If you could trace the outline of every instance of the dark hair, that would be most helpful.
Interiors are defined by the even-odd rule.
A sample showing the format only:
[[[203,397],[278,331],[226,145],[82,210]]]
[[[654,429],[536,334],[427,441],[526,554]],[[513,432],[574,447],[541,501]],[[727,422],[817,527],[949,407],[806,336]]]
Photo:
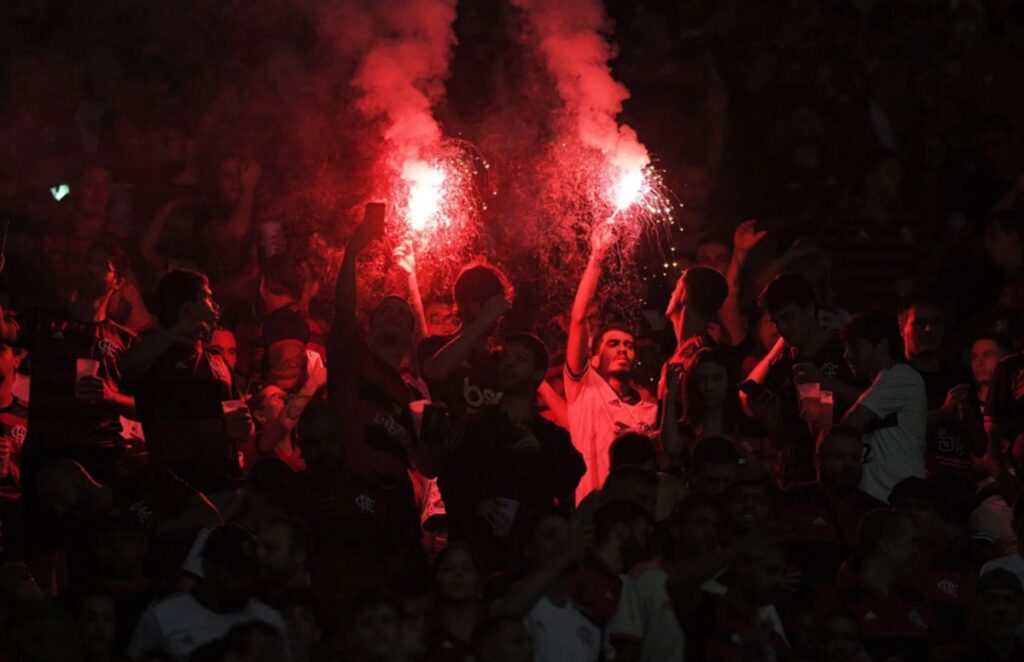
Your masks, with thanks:
[[[639,466],[631,465],[622,466],[610,471],[602,487],[602,497],[607,496],[612,494],[625,485],[636,480],[649,485],[656,485],[658,481],[657,472]]]
[[[416,319],[408,300],[401,296],[390,294],[381,298],[371,312],[370,317],[371,323],[385,302],[390,301],[396,301],[402,304],[409,313],[410,323],[411,326],[415,327],[416,323]]]
[[[620,467],[631,465],[637,466],[657,460],[657,452],[653,441],[648,435],[633,431],[627,431],[617,436],[611,443],[609,447],[610,469],[613,471]]]
[[[652,520],[651,516],[642,508],[633,502],[618,500],[604,504],[597,509],[593,516],[593,523],[595,530],[595,541],[599,543],[606,541],[619,524],[630,526],[641,520]]]
[[[545,344],[539,337],[534,334],[525,332],[515,332],[505,337],[504,346],[515,344],[526,348],[532,355],[535,370],[547,371],[550,361],[549,353]]]
[[[208,278],[198,271],[181,269],[168,272],[161,277],[154,290],[151,298],[152,310],[163,328],[168,329],[178,323],[181,308],[185,303],[195,301],[200,292],[209,284]]]
[[[690,460],[690,473],[697,473],[703,469],[705,465],[711,464],[739,466],[740,457],[731,441],[723,437],[706,437],[697,443],[692,452]]]
[[[981,340],[990,340],[996,343],[1000,350],[1005,354],[1012,352],[1012,344],[1011,340],[1007,335],[999,333],[981,333],[973,337],[971,344],[973,344]]]
[[[294,299],[301,298],[308,279],[308,272],[303,262],[285,254],[279,254],[267,258],[263,261],[262,272],[266,289],[273,294],[289,296]]]
[[[736,371],[726,349],[719,347],[708,347],[700,350],[694,355],[691,366],[685,373],[683,386],[684,410],[683,418],[686,423],[691,424],[699,421],[704,412],[695,376],[697,368],[706,364],[713,364],[721,366],[726,374],[726,390],[723,417],[726,433],[733,433],[741,417],[741,412],[738,391],[738,381]]]
[[[862,338],[874,345],[880,344],[883,340],[887,340],[890,357],[895,361],[902,361],[904,357],[904,350],[902,338],[896,316],[883,311],[873,311],[865,313],[858,313],[843,327],[841,336],[844,343],[848,344],[857,338]]]
[[[540,523],[546,519],[555,518],[571,521],[573,516],[564,508],[558,507],[552,505],[543,509],[534,516],[530,522],[529,529],[529,536],[532,537]]]
[[[765,286],[758,297],[758,304],[761,310],[766,312],[777,311],[790,304],[794,304],[800,308],[812,306],[816,312],[818,308],[818,302],[811,283],[802,276],[795,273],[784,273],[776,276]]]
[[[102,254],[110,261],[114,268],[116,275],[120,278],[125,278],[131,271],[131,262],[125,250],[115,241],[111,238],[107,237],[101,237],[92,243],[89,247],[88,252],[96,252]]]
[[[692,266],[686,270],[682,277],[686,288],[686,304],[705,317],[714,318],[725,301],[729,293],[729,286],[724,276],[710,267]]]
[[[479,262],[475,262],[466,266],[459,274],[453,287],[453,296],[461,316],[471,304],[482,304],[492,297],[501,295],[511,298],[512,291],[507,279],[502,272],[493,266]]]
[[[696,246],[698,248],[704,245],[715,243],[725,245],[731,252],[733,241],[725,233],[719,232],[706,232],[699,236]]]
[[[629,335],[635,339],[635,330],[629,324],[619,321],[604,323],[593,337],[591,341],[591,355],[596,355],[599,351],[602,343],[606,334],[613,331],[621,332]]]
[[[324,625],[323,621],[324,615],[324,603],[314,591],[307,587],[296,587],[288,590],[274,600],[272,605],[279,613],[289,608],[296,607],[307,609],[313,613],[315,623],[323,630]]]

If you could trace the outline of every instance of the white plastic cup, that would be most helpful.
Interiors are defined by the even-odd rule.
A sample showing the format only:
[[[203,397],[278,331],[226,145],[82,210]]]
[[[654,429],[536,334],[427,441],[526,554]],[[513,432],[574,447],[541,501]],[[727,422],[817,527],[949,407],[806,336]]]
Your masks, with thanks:
[[[222,411],[225,416],[245,408],[246,404],[244,400],[238,399],[234,400],[228,400],[222,401]]]
[[[805,383],[801,384],[796,384],[798,395],[800,412],[807,418],[816,418],[820,407],[820,383]]]
[[[504,515],[500,521],[492,525],[492,530],[495,535],[499,537],[508,537],[511,531],[520,504],[517,500],[501,497],[496,499],[501,506]]]
[[[834,399],[833,392],[824,390],[821,390],[819,396],[820,415],[823,421],[830,423],[833,421],[834,411]]]
[[[76,381],[80,381],[85,378],[90,377],[98,377],[100,365],[98,360],[86,358],[78,358],[76,361]]]

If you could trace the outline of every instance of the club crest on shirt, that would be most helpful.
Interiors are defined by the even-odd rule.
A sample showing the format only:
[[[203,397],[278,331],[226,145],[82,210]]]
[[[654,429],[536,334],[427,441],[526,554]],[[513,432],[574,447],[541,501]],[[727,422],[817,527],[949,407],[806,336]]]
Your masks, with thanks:
[[[7,431],[7,435],[18,444],[24,443],[27,433],[27,427],[20,425],[13,425]]]
[[[96,344],[96,348],[105,356],[112,359],[117,359],[122,349],[117,344],[106,338],[100,338]]]

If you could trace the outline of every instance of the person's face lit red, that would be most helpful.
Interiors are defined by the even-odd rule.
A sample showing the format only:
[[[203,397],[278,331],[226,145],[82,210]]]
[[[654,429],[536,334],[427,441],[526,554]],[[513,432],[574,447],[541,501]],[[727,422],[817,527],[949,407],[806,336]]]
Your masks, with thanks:
[[[16,372],[21,360],[22,355],[14,350],[12,346],[0,341],[0,385],[8,386],[13,384]]]
[[[944,336],[944,316],[941,309],[937,306],[926,304],[912,306],[905,314],[901,333],[904,340],[906,358],[912,358],[928,353],[940,350]]]
[[[106,213],[111,199],[112,191],[111,172],[101,167],[92,167],[84,171],[78,183],[77,190],[73,191],[77,211],[82,217],[92,219],[102,218]]]
[[[425,312],[427,323],[427,330],[429,335],[442,336],[451,335],[455,333],[459,325],[459,319],[454,305],[441,302],[433,302],[426,305]]]
[[[728,269],[731,259],[731,247],[716,241],[702,244],[697,248],[696,257],[696,265],[703,266],[712,268],[724,275]]]
[[[241,162],[239,158],[231,157],[223,160],[220,165],[218,176],[218,183],[221,197],[223,201],[229,204],[237,204],[241,197],[242,190],[241,175]]]
[[[844,357],[856,378],[872,380],[880,369],[877,355],[877,348],[864,338],[857,337],[849,339],[844,346]]]
[[[971,354],[971,368],[976,384],[987,384],[991,382],[994,371],[1003,355],[1003,351],[995,340],[984,338],[978,340],[973,344]]]
[[[636,357],[633,334],[613,329],[605,332],[599,347],[599,353],[598,372],[603,375],[610,375],[619,378],[628,378],[632,373]]]
[[[856,621],[851,618],[843,616],[836,616],[828,619],[821,627],[819,637],[819,645],[822,652],[821,659],[833,662],[852,662],[860,651],[862,646],[859,629]]]
[[[212,332],[211,338],[207,346],[207,351],[222,356],[229,367],[234,370],[237,366],[238,356],[237,341],[233,332],[227,329],[217,329]]]
[[[88,297],[99,297],[116,290],[120,283],[120,278],[112,261],[105,252],[98,250],[91,250],[86,253],[82,263],[79,267],[77,283],[78,292]]]
[[[499,384],[504,392],[511,393],[529,392],[535,390],[536,386],[543,378],[544,366],[539,367],[534,365],[535,360],[532,352],[526,347],[520,344],[511,343],[503,347],[500,356],[498,374]]]
[[[696,392],[705,408],[713,408],[722,406],[725,402],[728,386],[728,378],[726,368],[718,364],[709,361],[705,361],[696,367],[689,378],[694,380],[696,387]]]

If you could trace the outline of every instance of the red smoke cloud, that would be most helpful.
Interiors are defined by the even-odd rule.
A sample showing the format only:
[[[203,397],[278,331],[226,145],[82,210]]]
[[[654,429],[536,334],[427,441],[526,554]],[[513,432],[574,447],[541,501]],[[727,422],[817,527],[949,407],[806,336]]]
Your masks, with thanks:
[[[614,184],[608,195],[611,203],[618,210],[629,206],[643,191],[645,177],[643,173],[650,160],[647,150],[639,141],[635,131],[627,125],[618,125],[616,118],[629,91],[612,77],[609,61],[614,53],[612,47],[602,34],[608,23],[600,0],[511,0],[524,11],[534,31],[538,47],[545,57],[548,68],[555,78],[558,91],[570,116],[574,119],[580,141],[586,146],[600,150],[615,169]]]

